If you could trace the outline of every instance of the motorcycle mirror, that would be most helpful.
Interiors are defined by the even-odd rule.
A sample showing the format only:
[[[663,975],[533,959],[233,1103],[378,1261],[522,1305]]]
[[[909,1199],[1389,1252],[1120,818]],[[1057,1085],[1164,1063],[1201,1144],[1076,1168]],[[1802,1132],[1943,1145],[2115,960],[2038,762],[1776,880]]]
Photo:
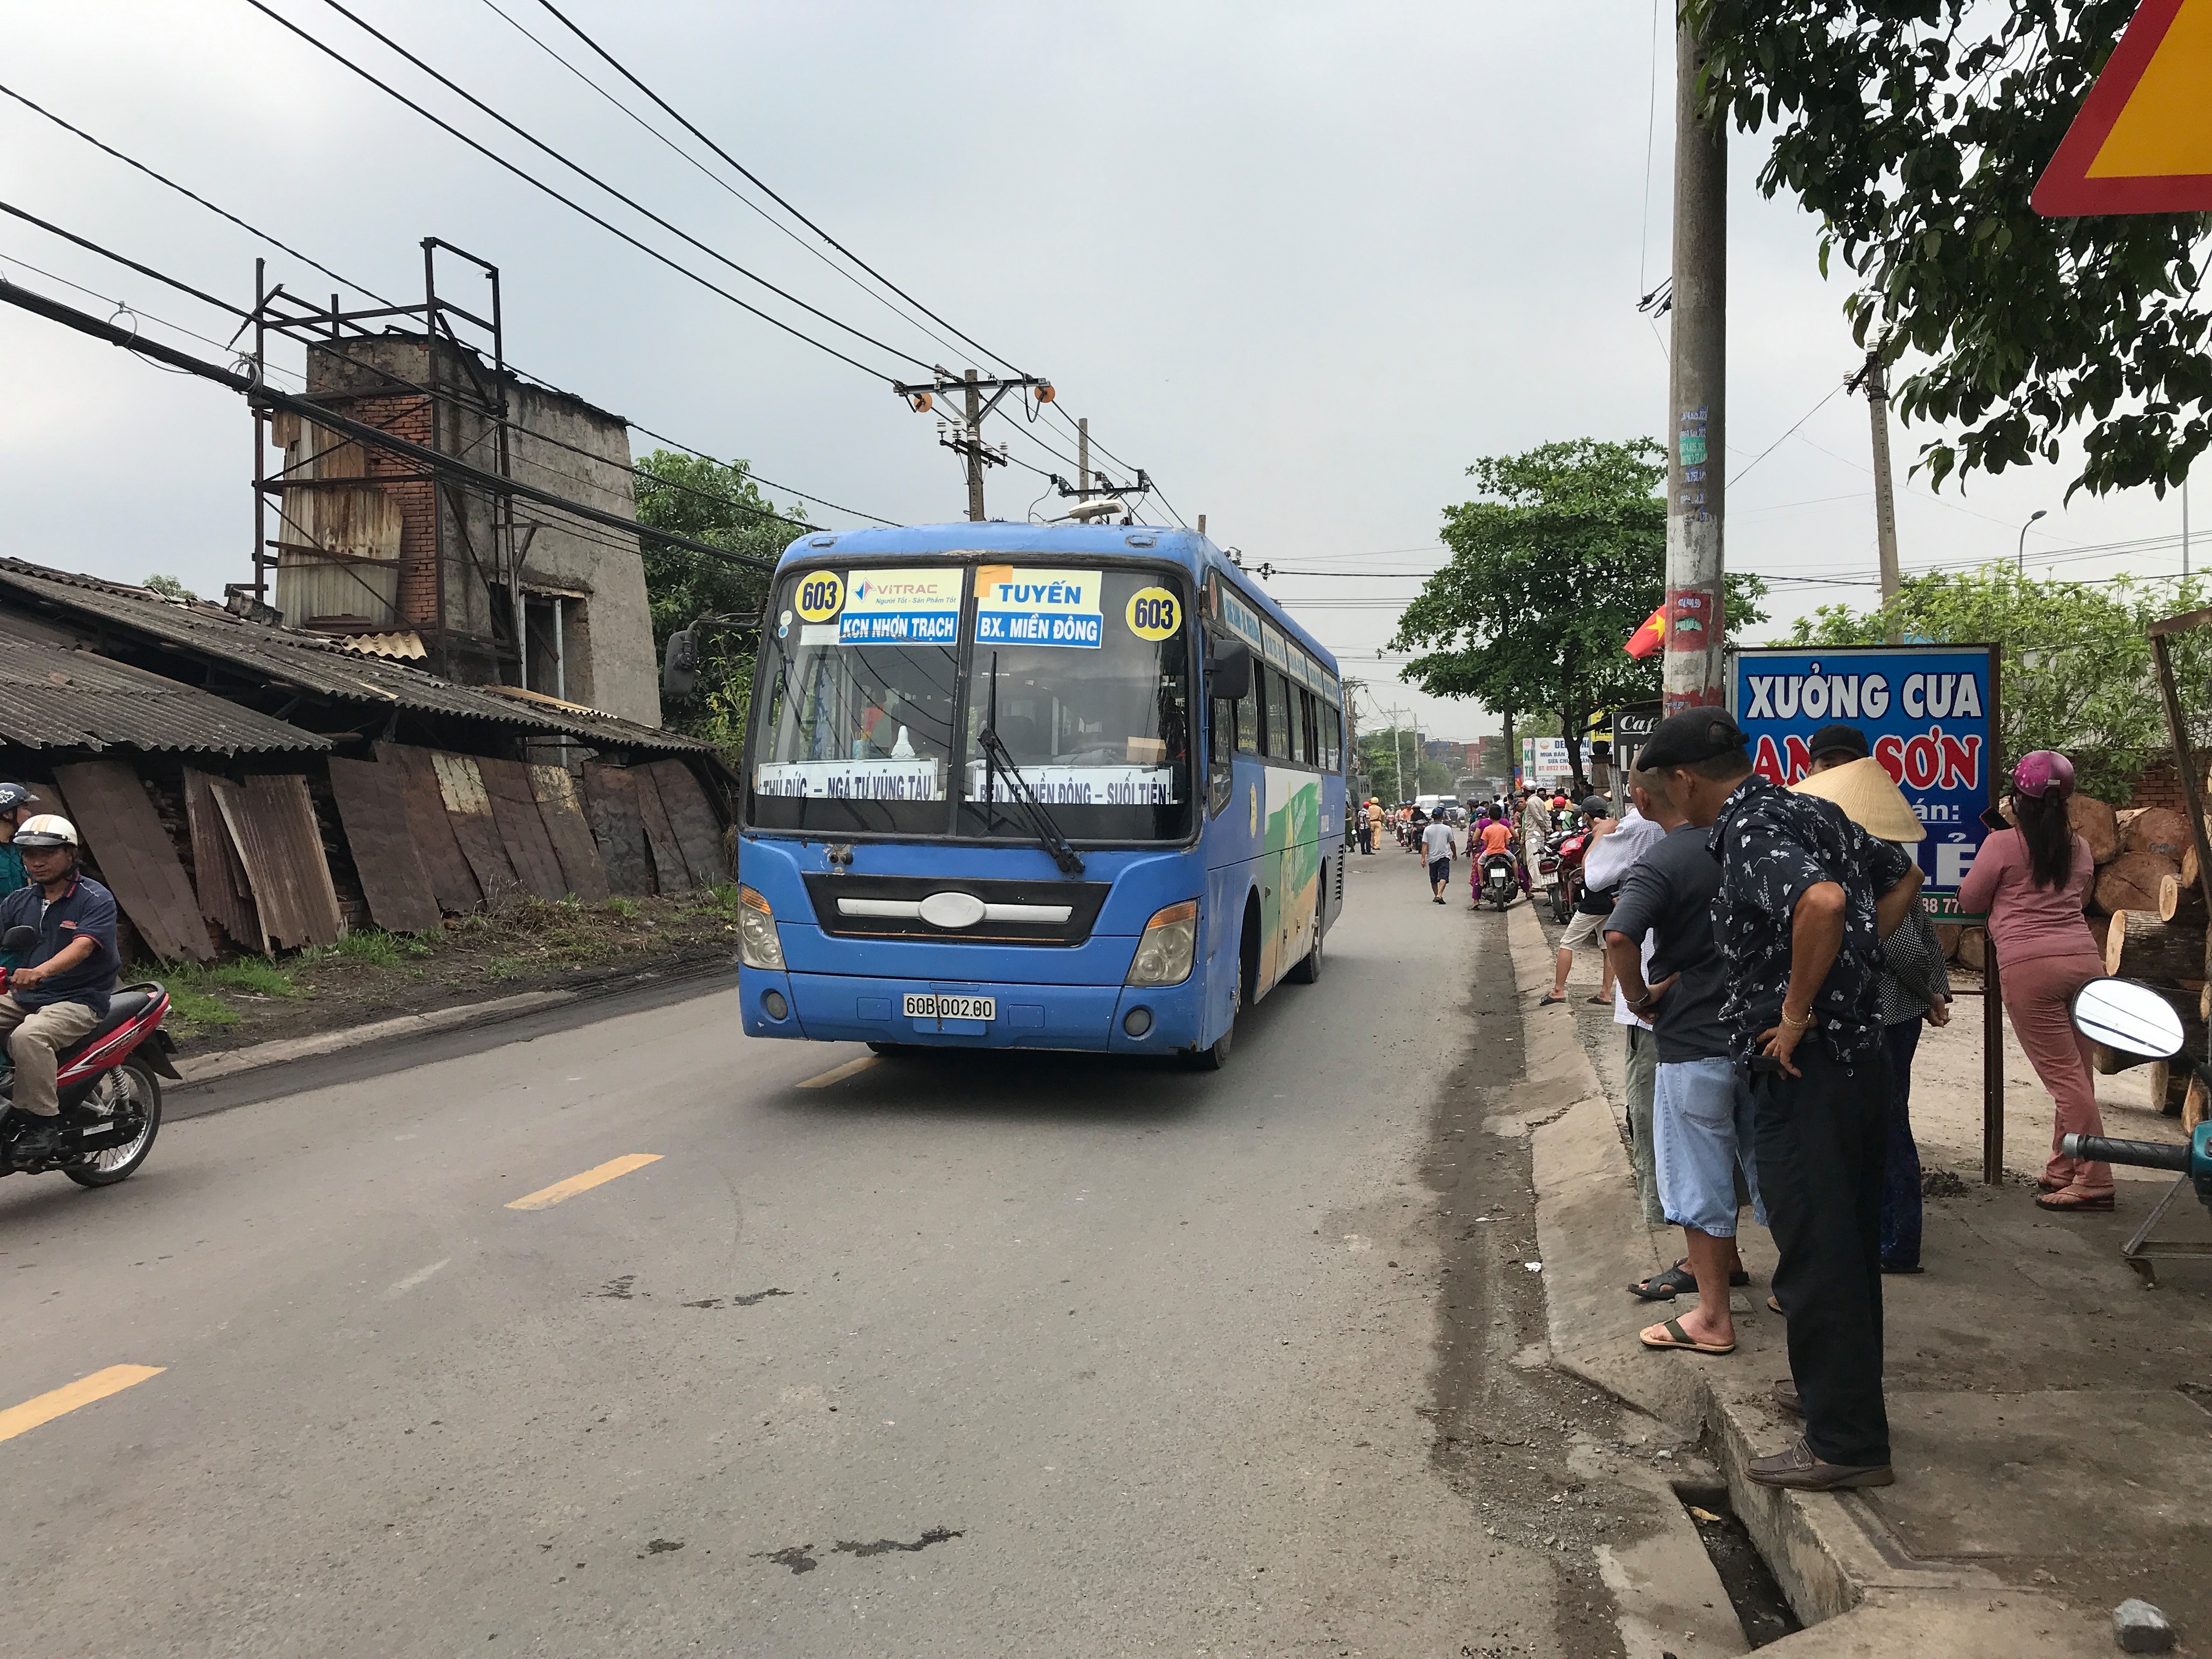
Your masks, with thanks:
[[[1240,700],[1251,692],[1252,663],[1249,647],[1241,640],[1207,634],[1204,663],[1209,697],[1231,701]]]
[[[698,653],[696,635],[687,627],[671,635],[665,650],[662,685],[664,699],[679,702],[690,699],[696,687]]]
[[[0,934],[0,951],[13,952],[35,949],[40,942],[40,936],[37,928],[27,925],[18,925],[6,930],[4,934]]]
[[[2122,979],[2107,977],[2091,981],[2075,994],[2069,1010],[2074,1024],[2084,1036],[2135,1062],[2173,1059],[2184,1048],[2185,1032],[2179,1015],[2162,994],[2148,987]]]

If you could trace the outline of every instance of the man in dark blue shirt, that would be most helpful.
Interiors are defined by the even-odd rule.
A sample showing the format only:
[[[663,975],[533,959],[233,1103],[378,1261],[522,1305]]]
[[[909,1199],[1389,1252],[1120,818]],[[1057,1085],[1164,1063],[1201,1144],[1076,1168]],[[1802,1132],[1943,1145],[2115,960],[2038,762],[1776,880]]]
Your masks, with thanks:
[[[0,899],[0,933],[18,925],[35,927],[40,937],[24,965],[0,970],[0,1030],[15,1065],[12,1103],[20,1122],[15,1142],[21,1152],[51,1152],[60,1133],[56,1054],[94,1030],[106,1014],[119,962],[116,942],[116,906],[109,890],[77,870],[78,837],[72,823],[55,815],[43,815],[26,820],[13,838],[32,884]]]
[[[1883,1395],[1880,1215],[1889,1091],[1877,982],[1881,939],[1899,924],[1920,888],[1919,868],[1896,847],[1870,836],[1830,802],[1787,791],[1753,772],[1741,731],[1723,709],[1685,710],[1656,726],[1638,763],[1669,774],[1672,796],[1688,823],[1711,829],[1706,847],[1721,865],[1714,919],[1728,978],[1723,1014],[1734,1057],[1751,1073],[1756,1168],[1778,1255],[1773,1291],[1786,1316],[1793,1387],[1778,1392],[1780,1404],[1802,1411],[1805,1437],[1781,1454],[1753,1461],[1747,1474],[1760,1484],[1818,1491],[1891,1484],[1889,1437]]]

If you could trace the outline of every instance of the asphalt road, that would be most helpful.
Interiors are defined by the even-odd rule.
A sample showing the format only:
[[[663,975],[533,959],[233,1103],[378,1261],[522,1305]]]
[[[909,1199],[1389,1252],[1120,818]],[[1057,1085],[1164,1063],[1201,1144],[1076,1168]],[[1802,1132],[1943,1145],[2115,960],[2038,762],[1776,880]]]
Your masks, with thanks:
[[[1479,1178],[1526,1209],[1526,1173],[1473,1139],[1485,1085],[1511,1081],[1517,1023],[1478,1018],[1467,988],[1510,987],[1499,918],[1431,904],[1413,859],[1352,859],[1347,905],[1319,986],[1284,986],[1244,1018],[1230,1068],[1209,1076],[1163,1063],[1018,1055],[872,1060],[862,1048],[746,1040],[726,991],[566,1028],[494,1030],[405,1069],[305,1076],[306,1090],[176,1119],[130,1183],[88,1194],[52,1176],[0,1182],[0,1409],[120,1365],[161,1369],[40,1425],[0,1416],[9,1651],[41,1656],[588,1654],[1455,1656],[1602,1650],[1603,1608],[1516,1516],[1552,1498],[1541,1448],[1516,1475],[1439,1450],[1455,1412],[1566,1421],[1510,1364],[1532,1316],[1451,1252]],[[512,1204],[575,1176],[649,1158],[537,1208]]]

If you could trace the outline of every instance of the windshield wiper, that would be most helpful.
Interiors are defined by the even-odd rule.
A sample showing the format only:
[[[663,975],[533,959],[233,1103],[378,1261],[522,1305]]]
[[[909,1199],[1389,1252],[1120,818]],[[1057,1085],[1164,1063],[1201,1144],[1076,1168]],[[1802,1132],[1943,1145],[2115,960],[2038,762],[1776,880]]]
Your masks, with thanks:
[[[996,681],[996,653],[993,653],[989,702],[985,722],[976,738],[985,752],[988,775],[1003,772],[1029,820],[1032,832],[1064,875],[1074,877],[1085,874],[1085,862],[1072,847],[1042,801],[1034,794],[995,729]]]

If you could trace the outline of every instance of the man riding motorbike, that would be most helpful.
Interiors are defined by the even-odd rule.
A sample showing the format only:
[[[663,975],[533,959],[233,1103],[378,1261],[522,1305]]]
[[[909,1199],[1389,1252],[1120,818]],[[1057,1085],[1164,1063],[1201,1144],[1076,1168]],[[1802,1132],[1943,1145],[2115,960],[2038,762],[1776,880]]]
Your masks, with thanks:
[[[57,1085],[57,1054],[94,1030],[107,1013],[119,963],[116,940],[117,908],[110,891],[78,871],[79,836],[69,820],[48,813],[27,819],[13,836],[31,884],[0,899],[0,933],[17,925],[36,927],[40,939],[26,965],[0,970],[0,1029],[15,1066],[12,1107],[19,1121],[16,1145],[26,1151],[52,1152],[62,1129]]]

